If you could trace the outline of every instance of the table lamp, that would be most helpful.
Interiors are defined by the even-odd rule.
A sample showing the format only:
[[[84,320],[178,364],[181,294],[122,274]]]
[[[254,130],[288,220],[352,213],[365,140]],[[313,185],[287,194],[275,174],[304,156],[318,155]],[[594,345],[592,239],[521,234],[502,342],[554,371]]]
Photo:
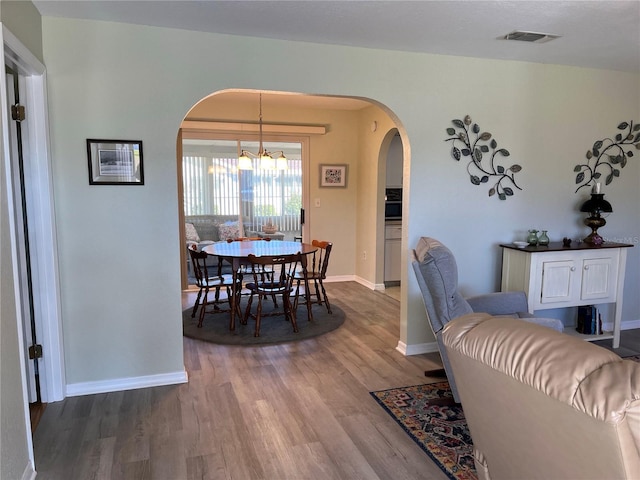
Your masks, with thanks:
[[[610,203],[603,198],[604,194],[600,193],[600,184],[596,183],[592,189],[591,198],[583,203],[579,210],[582,212],[587,212],[591,215],[584,220],[584,224],[593,230],[583,241],[588,244],[594,246],[601,246],[604,242],[603,238],[598,233],[598,228],[602,227],[606,224],[606,220],[601,215],[601,213],[612,213],[612,207]]]

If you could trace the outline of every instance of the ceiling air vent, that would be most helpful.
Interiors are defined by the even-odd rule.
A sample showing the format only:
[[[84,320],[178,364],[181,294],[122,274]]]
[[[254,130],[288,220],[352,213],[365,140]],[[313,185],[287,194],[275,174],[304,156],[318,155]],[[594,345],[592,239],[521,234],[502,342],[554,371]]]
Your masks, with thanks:
[[[508,40],[514,40],[527,42],[534,43],[545,43],[560,37],[560,35],[548,34],[536,32],[522,31],[514,31],[501,38]]]

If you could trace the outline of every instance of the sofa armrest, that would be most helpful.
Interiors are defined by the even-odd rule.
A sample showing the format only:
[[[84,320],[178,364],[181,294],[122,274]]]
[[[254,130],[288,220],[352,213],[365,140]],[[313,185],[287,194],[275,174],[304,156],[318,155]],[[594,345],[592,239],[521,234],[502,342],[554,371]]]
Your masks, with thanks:
[[[523,317],[530,316],[527,311],[528,306],[525,292],[518,291],[512,292],[502,292],[492,293],[471,297],[465,299],[469,304],[474,312],[478,312],[487,313],[491,315],[510,315],[518,318]]]

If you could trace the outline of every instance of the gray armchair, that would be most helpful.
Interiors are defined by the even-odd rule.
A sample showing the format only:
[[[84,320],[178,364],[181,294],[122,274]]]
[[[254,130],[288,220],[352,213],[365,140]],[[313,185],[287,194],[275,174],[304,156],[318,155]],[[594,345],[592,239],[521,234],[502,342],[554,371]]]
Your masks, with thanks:
[[[552,328],[561,332],[563,331],[563,323],[556,319],[542,318],[535,317],[527,311],[527,300],[524,292],[501,292],[482,295],[465,299],[458,291],[458,273],[455,259],[451,251],[439,241],[429,237],[421,237],[413,253],[412,264],[423,299],[429,322],[437,342],[446,375],[450,385],[455,401],[459,403],[458,392],[441,336],[442,329],[446,323],[463,315],[474,312],[482,312],[497,316],[511,316]]]

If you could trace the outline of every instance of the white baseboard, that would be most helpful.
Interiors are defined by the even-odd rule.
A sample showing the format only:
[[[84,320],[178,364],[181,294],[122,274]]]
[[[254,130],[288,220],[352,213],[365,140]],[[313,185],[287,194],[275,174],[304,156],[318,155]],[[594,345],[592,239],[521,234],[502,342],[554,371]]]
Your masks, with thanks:
[[[408,345],[401,341],[399,341],[396,350],[406,356],[428,353],[439,352],[437,342],[423,343],[422,344]]]
[[[640,320],[631,320],[627,321],[622,321],[620,327],[621,331],[625,330],[636,329],[640,328]],[[613,322],[603,322],[602,328],[606,331],[613,332]]]
[[[360,277],[355,275],[343,275],[339,276],[328,276],[324,281],[325,283],[340,282],[354,281],[372,290],[378,291],[386,289],[385,288],[384,284],[376,284]]]
[[[104,393],[127,390],[177,384],[188,383],[188,375],[186,370],[169,373],[137,377],[132,377],[101,381],[76,383],[66,385],[66,396],[75,396]]]
[[[360,277],[356,276],[353,280],[362,285],[370,289],[370,290],[379,291],[384,290],[385,288],[384,284],[376,284]]]
[[[341,282],[351,281],[355,281],[355,276],[353,275],[341,275],[337,276],[327,276],[323,283]]]
[[[621,330],[637,329],[640,328],[640,320],[633,320],[631,321],[627,321],[621,322]],[[610,328],[612,331],[613,327],[613,323],[612,322]]]

